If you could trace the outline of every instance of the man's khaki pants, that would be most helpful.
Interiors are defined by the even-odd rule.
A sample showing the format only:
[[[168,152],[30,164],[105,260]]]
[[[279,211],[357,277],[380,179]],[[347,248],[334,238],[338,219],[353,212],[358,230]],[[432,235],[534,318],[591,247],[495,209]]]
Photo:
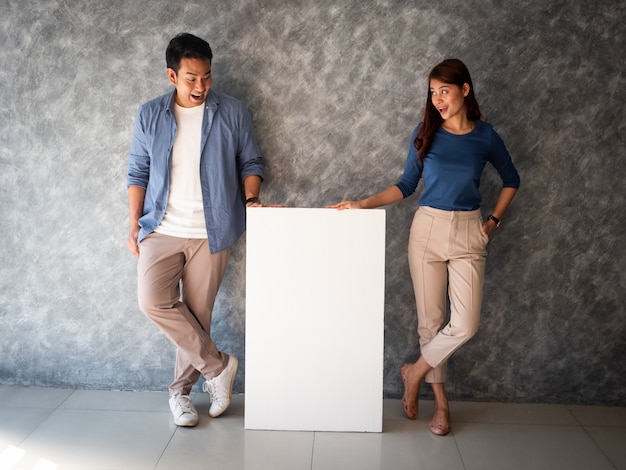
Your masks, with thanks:
[[[207,239],[192,239],[173,237],[153,232],[141,242],[138,266],[138,296],[140,308],[148,317],[177,347],[175,378],[169,389],[171,395],[178,392],[188,394],[202,373],[208,379],[215,377],[226,367],[228,356],[218,350],[210,335],[212,311],[217,293],[222,282],[230,254],[230,249],[211,255]]]

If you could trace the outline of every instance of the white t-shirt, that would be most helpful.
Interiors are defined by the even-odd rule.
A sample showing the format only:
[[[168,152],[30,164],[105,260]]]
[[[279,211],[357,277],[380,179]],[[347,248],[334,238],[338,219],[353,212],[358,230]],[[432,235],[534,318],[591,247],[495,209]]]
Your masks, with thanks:
[[[191,108],[185,108],[175,104],[174,109],[177,125],[177,133],[173,148],[171,176],[169,197],[164,217],[160,224],[154,231],[171,236],[185,238],[207,238],[206,226],[204,213],[199,169],[200,167],[200,150],[202,123],[204,112],[204,104]]]

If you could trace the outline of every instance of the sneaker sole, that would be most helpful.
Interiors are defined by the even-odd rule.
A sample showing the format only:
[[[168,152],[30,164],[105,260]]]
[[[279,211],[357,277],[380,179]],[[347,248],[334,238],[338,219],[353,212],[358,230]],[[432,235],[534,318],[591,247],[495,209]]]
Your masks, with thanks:
[[[174,422],[177,426],[186,427],[193,427],[197,425],[198,423],[198,419],[190,421],[177,421],[175,418]]]

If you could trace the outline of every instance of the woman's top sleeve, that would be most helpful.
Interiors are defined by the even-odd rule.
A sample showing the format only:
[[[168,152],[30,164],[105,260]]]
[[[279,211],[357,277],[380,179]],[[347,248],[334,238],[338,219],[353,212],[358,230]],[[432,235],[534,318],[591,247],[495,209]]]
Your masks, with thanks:
[[[412,133],[405,167],[404,172],[400,180],[396,185],[400,190],[405,198],[413,194],[415,191],[422,175],[423,168],[423,164],[419,162],[417,149],[415,147],[414,142],[418,131],[421,126],[421,124],[416,127]]]

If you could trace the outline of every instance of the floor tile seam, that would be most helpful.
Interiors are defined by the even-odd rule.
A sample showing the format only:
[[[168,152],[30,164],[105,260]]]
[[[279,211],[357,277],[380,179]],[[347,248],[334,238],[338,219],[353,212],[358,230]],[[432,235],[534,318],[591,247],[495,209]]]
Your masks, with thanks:
[[[310,462],[310,470],[313,470],[314,463],[315,449],[315,445],[317,432],[313,432],[313,439],[311,447]]]
[[[626,430],[626,424],[622,425],[616,424],[584,424],[580,426],[586,429],[593,429],[591,428],[600,429],[622,429]]]
[[[77,389],[74,389],[59,403],[53,411],[52,413],[64,408],[61,408],[63,404],[67,402],[72,395],[76,393]]]
[[[591,440],[596,448],[615,469],[617,469],[618,468],[616,463],[614,463],[610,456],[606,454],[606,453],[600,445],[589,431],[588,429],[583,426],[583,429],[588,438]]]
[[[453,419],[451,420],[453,423],[474,424],[501,425],[517,425],[540,426],[570,427],[584,427],[578,423],[561,423],[547,422],[543,423],[537,422],[511,421],[503,421],[473,420]]]
[[[591,424],[583,421],[577,417],[573,410],[569,407],[567,409],[573,418],[580,426],[585,428],[594,427],[600,427],[605,428],[603,427],[616,428],[626,428],[626,422],[622,425],[612,424]],[[605,407],[608,408],[612,408],[610,407]]]
[[[179,428],[177,426],[172,432],[167,442],[164,446],[162,450],[157,459],[153,468],[155,470],[157,469],[166,452],[168,448],[172,442]]]
[[[388,417],[383,417],[383,423],[384,421],[399,422],[407,422],[405,421],[414,422],[419,422],[419,420],[409,420],[408,418],[404,417],[394,417],[386,418]],[[426,420],[425,420],[423,421],[428,421]]]
[[[54,411],[54,410],[59,408],[75,393],[77,389],[61,389],[70,392],[60,402],[55,405],[51,406],[47,406],[32,404],[34,405],[24,404],[0,404],[0,409],[6,408],[10,408],[31,409],[50,410]],[[17,387],[2,385],[0,383],[0,386],[17,388]],[[60,388],[56,390],[61,390]]]
[[[465,461],[463,457],[463,453],[462,453],[455,435],[454,430],[455,429],[451,429],[450,434],[450,435],[454,441],[455,446],[460,459],[463,470],[467,470],[467,465],[466,467]]]
[[[53,411],[59,408],[56,406],[33,406],[20,404],[18,405],[0,405],[0,410],[5,409],[10,409],[33,410],[48,410]]]
[[[40,420],[38,424],[15,446],[19,448],[20,448],[23,443],[28,439],[45,423],[49,420],[54,413],[55,413],[56,409],[50,409],[49,411],[44,418]]]
[[[132,413],[155,414],[171,414],[170,410],[161,410],[163,411],[155,410],[126,409],[107,409],[95,408],[73,407],[65,407],[53,410],[53,412],[72,411],[96,412],[101,413],[105,413],[109,412],[116,413]]]
[[[519,407],[538,408],[536,409],[545,408],[566,409],[571,412],[573,408],[578,408],[587,409],[591,408],[616,410],[617,409],[626,409],[626,405],[581,404],[563,403],[557,403],[521,402],[512,402],[490,401],[459,401],[449,400],[449,403],[451,411],[455,411],[455,406],[461,406],[466,405],[476,407],[484,406],[485,407],[508,407],[515,408]],[[423,400],[426,401],[433,401],[431,400]]]
[[[581,421],[576,415],[576,414],[572,408],[573,407],[567,406],[566,408],[571,417],[582,427],[583,427],[583,423]]]
[[[533,423],[514,421],[504,421],[500,422],[486,421],[462,421],[453,419],[451,424],[457,423],[466,425],[470,425],[474,424],[481,425],[498,426],[496,425],[509,426],[524,426],[536,428],[543,427],[570,429],[584,429],[584,426],[576,423],[569,424],[565,423]]]
[[[18,444],[18,448],[20,446],[28,439],[45,423],[57,412],[62,404],[74,393],[75,393],[76,389],[66,389],[71,391],[71,393],[68,393],[66,397],[54,407],[36,408],[31,407],[28,409],[42,409],[48,411],[46,415]]]

